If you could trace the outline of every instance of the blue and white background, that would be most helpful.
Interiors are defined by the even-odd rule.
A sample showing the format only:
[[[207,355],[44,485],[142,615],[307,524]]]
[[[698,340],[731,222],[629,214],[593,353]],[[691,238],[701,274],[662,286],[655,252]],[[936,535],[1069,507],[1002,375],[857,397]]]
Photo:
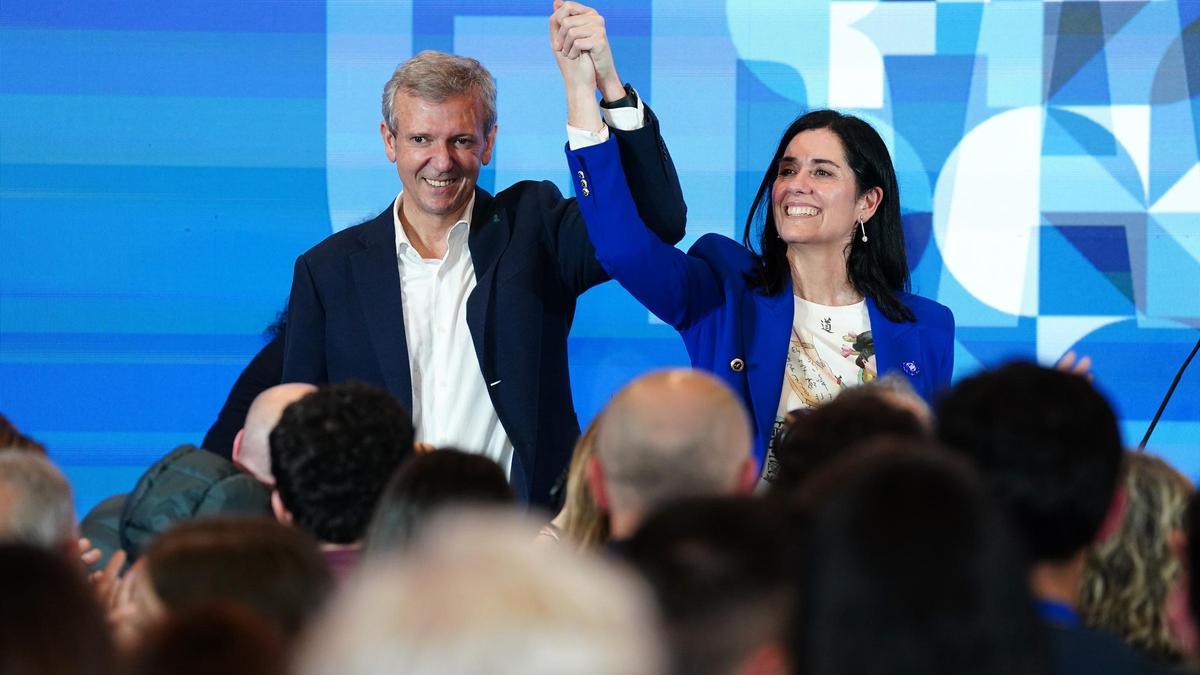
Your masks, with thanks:
[[[489,189],[527,178],[550,178],[570,190],[562,154],[564,110],[559,79],[547,46],[548,1],[414,0],[410,2],[315,0],[6,0],[0,4],[0,411],[47,446],[75,483],[81,512],[109,493],[126,490],[145,466],[179,442],[199,442],[240,369],[263,343],[261,332],[285,303],[294,257],[328,234],[380,212],[400,188],[377,135],[380,90],[396,64],[422,48],[447,50],[480,58],[498,78],[500,132],[495,158],[480,180]],[[620,72],[657,110],[691,210],[687,243],[709,231],[737,237],[756,183],[784,125],[806,108],[830,106],[859,114],[874,123],[890,144],[900,176],[915,290],[951,306],[959,322],[956,377],[1019,355],[1051,363],[1069,348],[1094,356],[1096,381],[1119,409],[1128,444],[1136,443],[1200,328],[1200,0],[1080,1],[596,0],[607,21]],[[686,362],[679,340],[612,283],[583,297],[570,344],[576,401],[585,422],[626,379],[650,367]],[[1150,445],[1194,478],[1200,475],[1200,363],[1186,375]]]

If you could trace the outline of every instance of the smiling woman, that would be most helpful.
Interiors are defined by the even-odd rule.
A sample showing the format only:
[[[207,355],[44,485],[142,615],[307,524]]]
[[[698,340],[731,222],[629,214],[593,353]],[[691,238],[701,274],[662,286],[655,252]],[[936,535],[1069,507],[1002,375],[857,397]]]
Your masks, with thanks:
[[[896,372],[927,400],[949,383],[953,364],[954,317],[945,306],[907,292],[909,277],[899,205],[899,191],[889,152],[877,132],[860,119],[827,109],[801,115],[786,129],[766,170],[748,215],[742,245],[720,235],[705,235],[686,254],[650,236],[629,196],[627,181],[611,142],[567,153],[572,174],[591,186],[579,203],[602,266],[656,315],[680,331],[694,366],[714,372],[740,393],[752,414],[763,481],[773,481],[770,441],[789,410],[820,406],[848,387]]]

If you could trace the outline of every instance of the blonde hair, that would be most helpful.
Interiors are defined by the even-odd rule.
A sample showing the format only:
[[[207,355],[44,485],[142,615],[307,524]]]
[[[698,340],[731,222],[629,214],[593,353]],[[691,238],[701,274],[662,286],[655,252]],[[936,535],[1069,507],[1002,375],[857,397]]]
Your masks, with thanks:
[[[1182,529],[1183,514],[1193,489],[1191,482],[1158,457],[1142,453],[1126,453],[1123,485],[1128,495],[1122,525],[1117,534],[1089,550],[1082,586],[1080,609],[1086,623],[1113,633],[1135,648],[1170,661],[1178,661],[1183,655],[1170,637],[1164,615],[1167,594],[1180,579],[1181,563],[1173,554],[1169,541],[1171,532]]]
[[[580,548],[591,548],[601,545],[609,539],[610,534],[608,517],[596,503],[587,479],[587,464],[594,453],[595,443],[602,416],[597,415],[576,444],[568,472],[566,487],[565,502],[559,515],[562,533]]]

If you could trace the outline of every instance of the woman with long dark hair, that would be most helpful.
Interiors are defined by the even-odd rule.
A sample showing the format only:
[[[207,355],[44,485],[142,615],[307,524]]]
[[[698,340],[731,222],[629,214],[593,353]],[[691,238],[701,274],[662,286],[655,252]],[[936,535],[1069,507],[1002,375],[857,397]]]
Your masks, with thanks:
[[[686,254],[660,241],[646,227],[632,201],[613,141],[567,152],[576,193],[597,257],[607,272],[657,316],[681,332],[693,365],[713,372],[739,392],[753,415],[758,460],[765,463],[773,430],[789,409],[818,406],[845,388],[897,372],[926,400],[949,382],[952,370],[954,321],[949,308],[908,292],[909,277],[900,212],[898,185],[888,150],[877,132],[861,119],[829,109],[802,114],[786,129],[766,169],[745,223],[742,244],[715,234],[702,236]],[[569,124],[584,130],[602,127],[597,106],[569,98]]]

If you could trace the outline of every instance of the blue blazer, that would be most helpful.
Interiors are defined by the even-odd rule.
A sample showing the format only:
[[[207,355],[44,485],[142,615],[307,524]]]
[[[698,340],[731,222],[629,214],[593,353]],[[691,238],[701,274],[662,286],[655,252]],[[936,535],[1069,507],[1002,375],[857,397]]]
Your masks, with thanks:
[[[510,482],[520,499],[549,506],[551,489],[567,466],[580,431],[570,389],[567,342],[578,294],[609,278],[597,261],[574,199],[566,199],[551,182],[522,181],[493,196],[477,187],[467,242],[478,284],[467,299],[467,326],[498,417],[515,448]],[[392,207],[372,220],[332,235],[297,259],[291,293],[283,361],[283,381],[320,383],[356,379],[388,389],[411,410],[413,396],[403,316]],[[686,212],[676,172],[660,136],[656,119],[647,107],[645,127],[637,131],[612,131],[631,176],[637,176],[639,201],[649,221],[660,224],[663,238],[674,243],[683,238]]]
[[[753,417],[756,457],[761,464],[773,429],[781,395],[795,302],[789,287],[769,297],[748,286],[747,275],[755,269],[754,255],[740,243],[714,233],[701,237],[687,253],[659,240],[646,228],[634,204],[613,142],[567,153],[581,211],[601,264],[607,272],[658,317],[681,333],[693,365],[713,373],[739,394]],[[897,297],[915,313],[916,322],[896,323],[885,317],[869,297],[866,301],[879,373],[900,372],[921,396],[929,400],[937,389],[948,385],[953,367],[954,319],[949,309],[927,298],[900,292]]]

